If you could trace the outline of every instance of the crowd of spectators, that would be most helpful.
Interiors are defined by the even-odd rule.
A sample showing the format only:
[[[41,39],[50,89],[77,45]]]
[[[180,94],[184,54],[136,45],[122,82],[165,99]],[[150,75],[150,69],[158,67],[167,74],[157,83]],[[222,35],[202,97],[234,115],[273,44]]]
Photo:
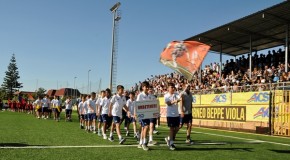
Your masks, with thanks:
[[[146,79],[153,87],[156,94],[164,94],[167,90],[167,84],[170,82],[176,84],[177,91],[180,91],[183,83],[187,84],[191,86],[191,91],[195,93],[203,93],[201,94],[210,93],[239,92],[254,91],[260,91],[269,90],[277,86],[277,82],[286,82],[290,81],[290,72],[285,72],[285,52],[280,49],[277,51],[275,50],[269,51],[267,55],[262,54],[258,55],[256,52],[252,57],[252,71],[250,71],[249,66],[249,55],[246,59],[244,55],[243,55],[234,61],[233,59],[227,60],[225,64],[220,65],[219,63],[214,62],[207,65],[199,72],[195,73],[192,80],[188,80],[181,75],[175,72],[170,73],[161,75],[156,75]],[[141,82],[135,84],[130,90],[138,91]]]

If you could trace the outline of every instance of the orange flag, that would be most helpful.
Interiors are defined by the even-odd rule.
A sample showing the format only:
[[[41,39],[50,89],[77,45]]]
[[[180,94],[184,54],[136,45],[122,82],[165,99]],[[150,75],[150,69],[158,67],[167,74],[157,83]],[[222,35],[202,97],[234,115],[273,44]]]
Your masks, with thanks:
[[[170,67],[171,68],[181,74],[190,81],[193,77],[193,74],[198,70],[210,48],[211,47],[207,45],[199,42],[193,41],[171,41],[163,51],[160,56],[160,62],[166,66]]]

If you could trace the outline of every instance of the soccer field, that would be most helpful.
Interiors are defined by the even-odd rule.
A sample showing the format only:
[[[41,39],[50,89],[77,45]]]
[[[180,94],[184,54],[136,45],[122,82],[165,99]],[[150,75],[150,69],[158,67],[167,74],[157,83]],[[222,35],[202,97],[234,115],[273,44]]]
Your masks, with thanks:
[[[79,128],[79,124],[75,115],[72,122],[64,122],[64,120],[57,122],[50,120],[37,119],[30,115],[20,113],[6,112],[0,112],[0,159],[52,159],[56,160],[61,159],[117,159],[115,160],[124,159],[185,159],[245,159],[289,159],[290,149],[290,138],[268,136],[208,129],[195,127],[192,132],[192,138],[195,143],[191,145],[185,143],[185,128],[178,133],[176,140],[176,144],[177,150],[171,152],[166,145],[164,139],[167,135],[169,129],[164,125],[158,128],[160,135],[154,135],[154,139],[159,143],[155,146],[149,146],[150,150],[146,151],[137,148],[136,140],[132,137],[128,137],[124,145],[119,145],[117,141],[111,142],[98,137],[97,134],[87,133]],[[113,137],[117,138],[116,133]]]

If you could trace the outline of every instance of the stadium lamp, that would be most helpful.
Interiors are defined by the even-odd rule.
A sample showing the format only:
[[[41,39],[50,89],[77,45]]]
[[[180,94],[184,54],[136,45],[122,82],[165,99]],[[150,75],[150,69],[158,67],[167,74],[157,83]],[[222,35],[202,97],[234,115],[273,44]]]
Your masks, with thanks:
[[[109,10],[112,12],[113,12],[118,9],[121,4],[122,3],[118,2]]]
[[[122,17],[118,16],[115,18],[115,21],[119,21],[121,18]]]

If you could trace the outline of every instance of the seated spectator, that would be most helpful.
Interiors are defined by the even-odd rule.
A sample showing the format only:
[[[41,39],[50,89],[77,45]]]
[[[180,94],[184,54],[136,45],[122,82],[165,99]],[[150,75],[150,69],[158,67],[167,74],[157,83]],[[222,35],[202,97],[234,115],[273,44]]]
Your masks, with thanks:
[[[219,63],[213,62],[209,65],[205,65],[201,72],[197,72],[193,75],[193,79],[191,81],[187,80],[181,75],[175,72],[170,73],[161,75],[151,76],[152,77],[145,79],[154,87],[154,91],[159,94],[164,94],[167,89],[167,84],[172,82],[176,84],[176,88],[179,89],[183,84],[187,84],[191,85],[191,90],[195,93],[204,93],[202,94],[211,93],[215,93],[219,92],[223,93],[231,90],[235,92],[240,91],[267,90],[271,88],[266,83],[273,83],[290,81],[290,72],[285,73],[285,68],[284,61],[279,61],[280,57],[279,56],[283,57],[283,53],[282,49],[277,52],[273,49],[273,56],[269,50],[268,55],[260,54],[260,57],[256,52],[252,59],[254,63],[253,65],[254,67],[252,72],[249,68],[249,63],[247,58],[243,54],[235,63],[232,59],[228,60],[219,67]],[[131,88],[137,90],[140,85],[140,81],[138,86],[138,82]],[[219,71],[219,69],[221,69],[221,76]],[[290,68],[290,64],[288,64],[289,69]]]
[[[279,82],[279,78],[278,73],[275,73],[274,76],[273,81],[274,83]]]
[[[235,92],[239,92],[239,88],[237,82],[234,82],[234,84],[232,88],[232,91]]]

